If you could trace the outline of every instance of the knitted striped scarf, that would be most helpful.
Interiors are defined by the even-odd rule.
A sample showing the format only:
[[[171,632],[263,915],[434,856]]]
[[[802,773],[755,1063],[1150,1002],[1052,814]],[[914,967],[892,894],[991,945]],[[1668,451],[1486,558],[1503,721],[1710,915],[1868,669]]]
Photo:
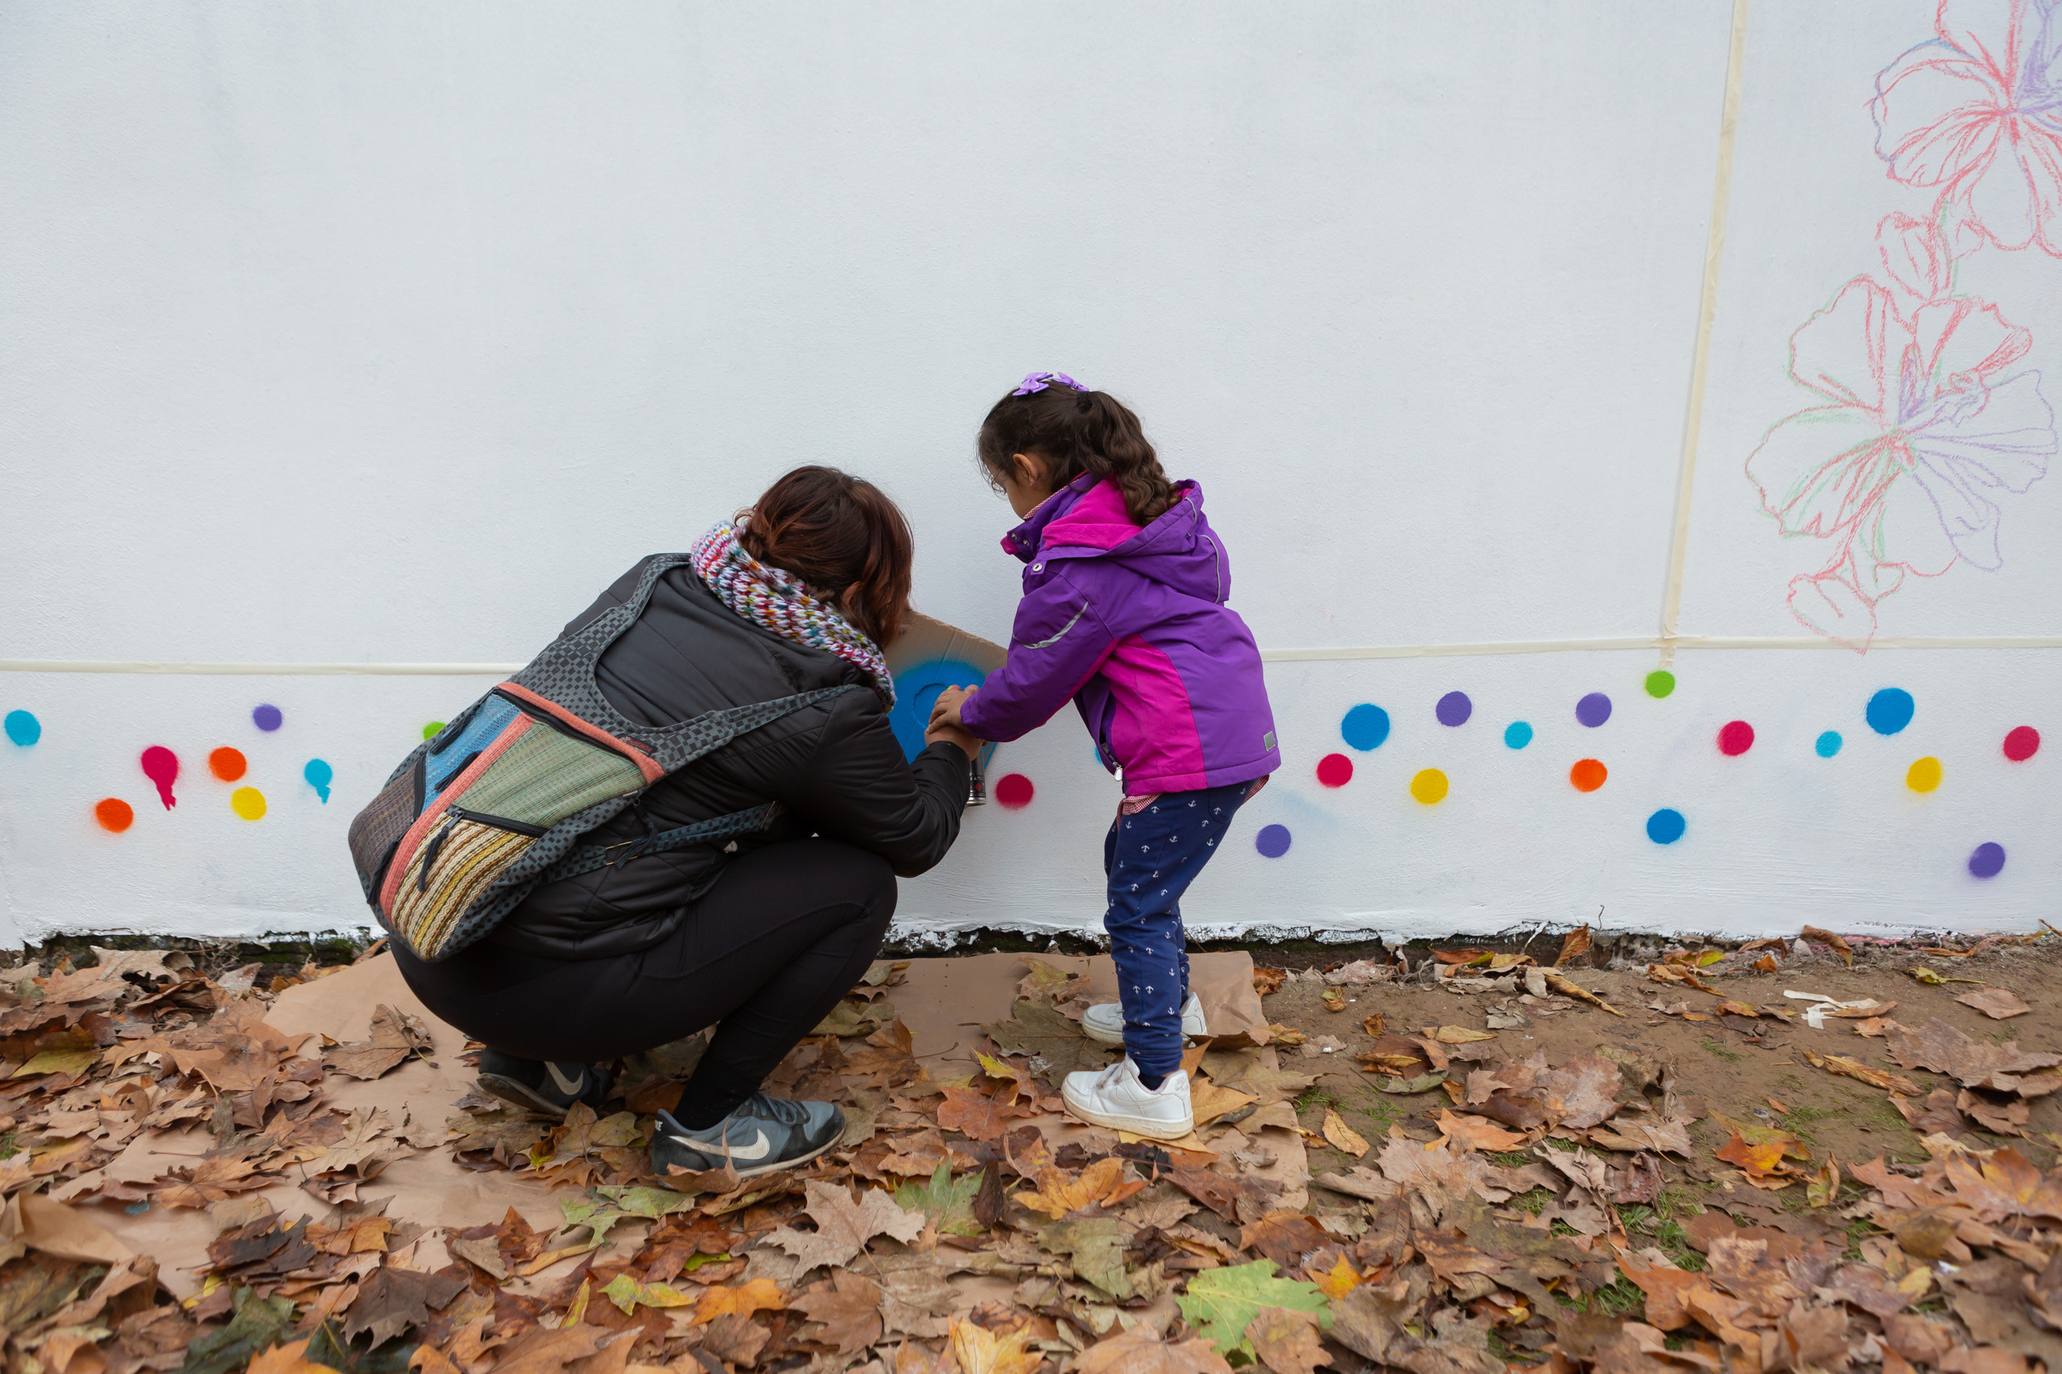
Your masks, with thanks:
[[[757,561],[739,544],[735,527],[723,522],[701,537],[691,550],[693,570],[719,599],[739,617],[799,644],[832,653],[865,672],[886,706],[895,704],[895,686],[882,653],[872,640],[788,573]]]

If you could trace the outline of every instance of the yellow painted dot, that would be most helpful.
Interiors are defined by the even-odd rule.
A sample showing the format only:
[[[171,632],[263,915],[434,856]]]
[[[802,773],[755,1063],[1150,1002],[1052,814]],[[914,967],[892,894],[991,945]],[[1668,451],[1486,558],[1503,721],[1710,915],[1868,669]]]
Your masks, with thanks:
[[[1419,802],[1428,805],[1437,804],[1447,796],[1449,787],[1448,777],[1440,770],[1428,768],[1420,771],[1413,776],[1410,783],[1410,794]]]
[[[262,819],[267,811],[266,799],[261,791],[252,787],[240,787],[231,794],[230,803],[235,814],[248,821],[256,821]]]
[[[1924,756],[1913,762],[1907,772],[1906,781],[1909,788],[1918,792],[1931,792],[1938,787],[1942,779],[1942,765],[1936,757]]]

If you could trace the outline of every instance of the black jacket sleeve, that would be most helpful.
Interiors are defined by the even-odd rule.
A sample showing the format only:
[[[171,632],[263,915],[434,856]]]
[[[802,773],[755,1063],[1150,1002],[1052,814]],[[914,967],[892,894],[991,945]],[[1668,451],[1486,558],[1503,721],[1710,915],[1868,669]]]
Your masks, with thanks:
[[[969,789],[971,764],[960,748],[942,743],[931,745],[912,762],[906,762],[879,701],[869,692],[848,692],[834,699],[809,767],[793,773],[780,800],[797,819],[825,837],[844,841],[882,856],[902,877],[913,877],[934,867],[956,841]]]

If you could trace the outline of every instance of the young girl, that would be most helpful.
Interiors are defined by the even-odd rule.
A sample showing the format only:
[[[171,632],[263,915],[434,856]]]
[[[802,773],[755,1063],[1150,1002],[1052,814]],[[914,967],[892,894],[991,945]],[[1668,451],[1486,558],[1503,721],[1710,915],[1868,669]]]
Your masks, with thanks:
[[[1072,698],[1105,763],[1122,781],[1126,799],[1104,845],[1109,905],[1105,918],[1122,1004],[1091,1007],[1083,1019],[1088,1036],[1125,1046],[1127,1057],[1107,1071],[1069,1074],[1062,1091],[1068,1109],[1083,1120],[1156,1138],[1179,1138],[1194,1129],[1189,1084],[1180,1067],[1185,1037],[1206,1032],[1200,1004],[1190,992],[1179,901],[1219,846],[1239,808],[1281,762],[1259,655],[1248,626],[1227,605],[1231,575],[1225,550],[1204,518],[1198,485],[1168,480],[1134,413],[1111,396],[1082,386],[1063,373],[1033,373],[991,409],[978,436],[979,461],[1023,522],[1002,540],[1004,549],[1027,564],[1007,662],[974,692],[942,696],[934,722],[961,725],[981,740],[1012,741],[1047,721]]]

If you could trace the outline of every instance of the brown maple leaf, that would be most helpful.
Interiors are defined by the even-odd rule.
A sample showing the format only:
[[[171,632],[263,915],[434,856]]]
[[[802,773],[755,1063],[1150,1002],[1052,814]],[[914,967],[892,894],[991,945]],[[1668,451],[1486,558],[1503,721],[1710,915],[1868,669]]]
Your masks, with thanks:
[[[949,1329],[950,1347],[962,1374],[1034,1374],[1043,1362],[1042,1354],[1028,1347],[1034,1332],[1027,1326],[1001,1333],[989,1330],[970,1321],[954,1320]]]
[[[1100,1342],[1081,1353],[1075,1367],[1079,1374],[1231,1374],[1231,1367],[1208,1341],[1199,1337],[1176,1341],[1159,1336],[1143,1323]]]
[[[1953,1077],[1965,1086],[2032,1097],[2048,1095],[2062,1088],[2062,1073],[2051,1072],[2062,1065],[2062,1055],[2025,1051],[2013,1040],[2000,1045],[1974,1039],[1936,1019],[1917,1032],[1899,1030],[1888,1038],[1893,1057],[1904,1067],[1926,1069]]]
[[[466,1286],[464,1279],[451,1272],[427,1273],[390,1266],[383,1267],[362,1285],[347,1310],[343,1330],[350,1339],[369,1333],[375,1346],[391,1340],[428,1322],[431,1313],[448,1305]]]
[[[1317,1367],[1331,1364],[1331,1357],[1324,1349],[1319,1336],[1315,1314],[1276,1307],[1263,1309],[1247,1326],[1245,1334],[1264,1366],[1274,1374],[1313,1374]]]
[[[1959,995],[1955,1000],[1979,1011],[1991,1019],[2004,1020],[2030,1013],[2031,1008],[2014,993],[2006,989],[1994,987],[1985,987]]]
[[[766,1242],[784,1250],[801,1262],[799,1273],[821,1266],[842,1267],[858,1255],[874,1237],[884,1235],[908,1243],[923,1231],[925,1214],[902,1209],[885,1190],[863,1188],[858,1202],[844,1188],[812,1179],[803,1181],[806,1199],[804,1214],[817,1224],[815,1232],[803,1232],[785,1226],[767,1235]]]
[[[1029,1110],[973,1089],[949,1087],[944,1090],[943,1099],[936,1111],[936,1120],[945,1129],[957,1131],[976,1141],[990,1143],[1000,1140],[1011,1120],[1029,1115]]]
[[[1041,1167],[1036,1176],[1037,1188],[1013,1195],[1019,1203],[1056,1220],[1089,1207],[1114,1207],[1143,1190],[1145,1181],[1129,1175],[1124,1160],[1114,1155],[1092,1162],[1076,1176],[1056,1166]]]
[[[411,1057],[427,1057],[432,1047],[431,1038],[420,1022],[386,1004],[379,1004],[372,1015],[367,1041],[331,1047],[324,1055],[324,1065],[350,1077],[365,1080],[377,1079]]]
[[[848,1270],[839,1270],[829,1280],[816,1284],[797,1295],[789,1305],[809,1320],[802,1332],[804,1339],[823,1345],[843,1355],[874,1346],[883,1335],[882,1290],[873,1280]]]

